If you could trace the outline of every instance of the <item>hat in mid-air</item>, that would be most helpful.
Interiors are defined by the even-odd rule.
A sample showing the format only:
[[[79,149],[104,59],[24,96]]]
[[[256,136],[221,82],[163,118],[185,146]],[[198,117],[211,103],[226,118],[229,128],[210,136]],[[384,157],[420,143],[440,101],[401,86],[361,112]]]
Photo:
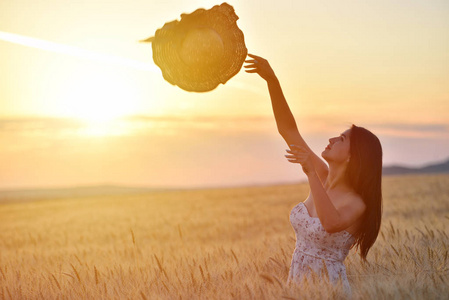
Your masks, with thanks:
[[[226,3],[208,9],[198,9],[191,14],[181,14],[181,19],[166,23],[163,27],[157,30],[154,36],[141,42],[152,42],[153,59],[155,63],[161,70],[164,78],[170,83],[187,91],[198,92],[205,92],[215,89],[219,84],[223,84],[239,72],[247,55],[247,50],[244,40],[244,35],[237,25],[238,17],[235,13],[233,7]]]

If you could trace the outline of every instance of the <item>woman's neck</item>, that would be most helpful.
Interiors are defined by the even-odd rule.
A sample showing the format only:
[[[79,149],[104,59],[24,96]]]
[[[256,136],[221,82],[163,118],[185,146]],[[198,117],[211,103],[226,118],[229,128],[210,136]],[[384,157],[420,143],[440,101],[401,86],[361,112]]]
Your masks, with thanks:
[[[348,184],[347,183],[345,174],[346,170],[346,166],[338,165],[334,165],[330,164],[329,167],[329,171],[328,176],[326,181],[326,185],[328,189],[343,188],[348,188]]]

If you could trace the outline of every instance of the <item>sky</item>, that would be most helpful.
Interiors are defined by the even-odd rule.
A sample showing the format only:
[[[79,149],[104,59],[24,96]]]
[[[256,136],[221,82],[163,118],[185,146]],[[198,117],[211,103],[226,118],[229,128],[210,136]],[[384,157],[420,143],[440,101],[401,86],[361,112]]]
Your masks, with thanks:
[[[187,92],[166,82],[152,59],[151,46],[137,41],[151,36],[166,23],[198,8],[209,8],[222,2],[210,1],[40,0],[0,0],[0,188],[11,188],[90,185],[103,183],[146,186],[218,186],[288,182],[303,179],[299,166],[290,164],[283,159],[285,144],[276,131],[266,84],[258,75],[241,72],[216,89],[206,93]],[[378,135],[384,147],[384,163],[417,166],[446,159],[449,155],[449,2],[416,0],[402,1],[267,1],[246,0],[227,2],[234,7],[249,52],[267,58],[277,74],[300,130],[315,152],[320,152],[327,144],[327,139],[344,131],[353,123],[368,128]]]

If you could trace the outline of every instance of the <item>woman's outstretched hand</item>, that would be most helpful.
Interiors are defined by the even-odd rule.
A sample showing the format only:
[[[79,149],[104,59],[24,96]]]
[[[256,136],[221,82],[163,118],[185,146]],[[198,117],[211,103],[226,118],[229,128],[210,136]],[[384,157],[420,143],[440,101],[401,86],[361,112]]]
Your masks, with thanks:
[[[285,155],[289,162],[293,163],[297,163],[301,164],[303,170],[306,175],[310,175],[314,173],[315,171],[315,167],[313,163],[311,152],[306,150],[304,147],[294,145],[290,145],[291,150],[285,150],[291,155]]]
[[[249,64],[244,66],[247,73],[256,73],[260,75],[261,77],[267,81],[274,79],[276,79],[276,76],[273,70],[267,60],[261,57],[251,54],[247,55],[253,59],[248,60],[244,61]]]

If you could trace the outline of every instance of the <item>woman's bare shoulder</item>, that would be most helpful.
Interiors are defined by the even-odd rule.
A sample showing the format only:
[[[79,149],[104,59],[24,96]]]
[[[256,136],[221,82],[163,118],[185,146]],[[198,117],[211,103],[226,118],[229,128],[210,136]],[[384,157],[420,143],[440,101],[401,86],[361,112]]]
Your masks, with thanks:
[[[345,197],[344,202],[344,206],[347,208],[349,206],[353,212],[360,215],[364,213],[366,209],[366,205],[361,196],[354,191],[350,191]]]

